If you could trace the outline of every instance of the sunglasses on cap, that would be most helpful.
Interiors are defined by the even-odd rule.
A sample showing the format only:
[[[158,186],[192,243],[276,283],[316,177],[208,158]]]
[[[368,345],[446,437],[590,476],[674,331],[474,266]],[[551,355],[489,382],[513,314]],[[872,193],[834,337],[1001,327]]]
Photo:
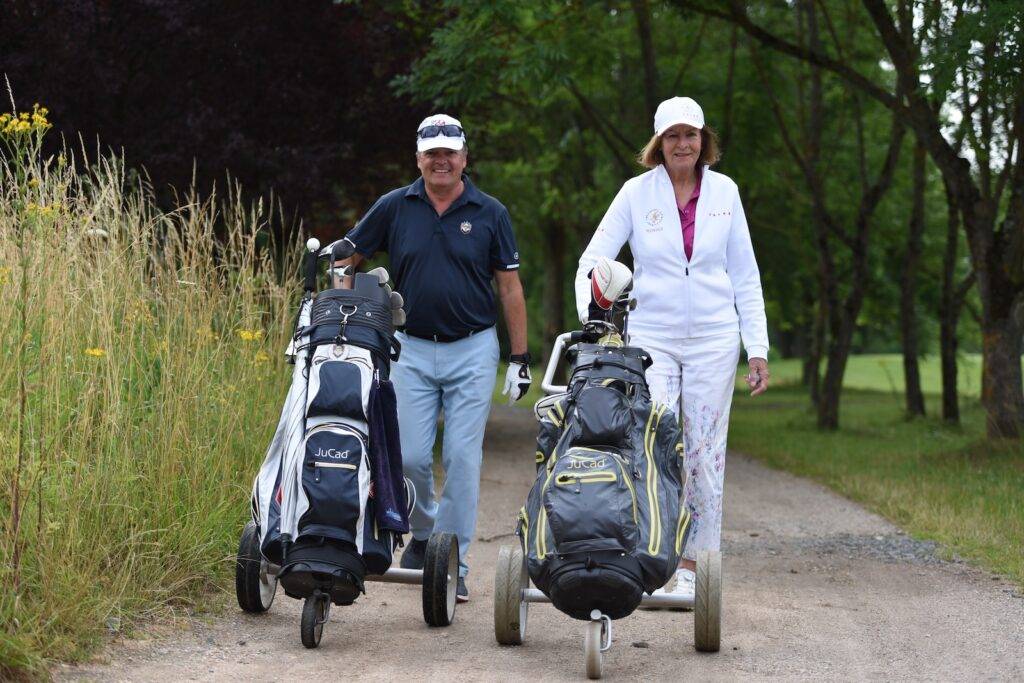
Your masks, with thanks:
[[[427,139],[439,136],[452,137],[462,137],[464,132],[461,127],[453,124],[445,125],[429,125],[417,131],[417,139]]]

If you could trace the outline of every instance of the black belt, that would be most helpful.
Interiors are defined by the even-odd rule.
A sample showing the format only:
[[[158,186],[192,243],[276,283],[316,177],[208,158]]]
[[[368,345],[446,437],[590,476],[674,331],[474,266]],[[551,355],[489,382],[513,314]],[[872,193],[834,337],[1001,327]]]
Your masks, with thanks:
[[[461,340],[484,331],[494,326],[488,326],[467,332],[460,335],[430,334],[414,332],[407,329],[403,331],[409,336],[417,338],[436,342],[449,343]]]

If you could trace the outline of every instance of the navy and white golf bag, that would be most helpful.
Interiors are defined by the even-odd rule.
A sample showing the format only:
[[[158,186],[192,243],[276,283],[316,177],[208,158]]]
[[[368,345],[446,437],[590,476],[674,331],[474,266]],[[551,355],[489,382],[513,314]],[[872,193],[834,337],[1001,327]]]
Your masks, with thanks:
[[[399,356],[392,320],[393,295],[376,274],[355,274],[353,289],[327,289],[312,296],[316,265],[314,252],[312,266],[307,264],[307,293],[302,302],[290,351],[295,355],[292,380],[279,423],[252,491],[252,517],[259,530],[260,551],[268,561],[281,567],[277,577],[289,597],[306,598],[318,589],[339,605],[350,604],[362,592],[365,574],[383,574],[392,563],[392,553],[408,529],[409,494],[402,473],[395,395],[389,376],[390,362]]]

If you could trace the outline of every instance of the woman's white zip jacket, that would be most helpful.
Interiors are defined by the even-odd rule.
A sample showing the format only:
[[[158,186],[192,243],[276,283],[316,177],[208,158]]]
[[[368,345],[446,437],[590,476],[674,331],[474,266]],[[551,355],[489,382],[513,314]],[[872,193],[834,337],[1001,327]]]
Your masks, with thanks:
[[[671,181],[663,164],[626,182],[614,199],[580,259],[575,283],[577,307],[581,320],[586,317],[591,295],[588,274],[601,256],[615,259],[622,245],[628,241],[634,260],[634,294],[638,306],[629,319],[630,332],[674,338],[698,338],[739,330],[748,358],[767,358],[768,342],[765,310],[759,272],[737,186],[730,178],[704,167],[696,211],[692,259],[685,258],[682,230]]]

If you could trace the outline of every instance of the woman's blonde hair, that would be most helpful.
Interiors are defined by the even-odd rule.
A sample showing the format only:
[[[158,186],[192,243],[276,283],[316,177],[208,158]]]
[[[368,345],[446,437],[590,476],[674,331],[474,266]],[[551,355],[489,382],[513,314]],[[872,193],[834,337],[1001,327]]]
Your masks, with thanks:
[[[719,161],[721,157],[718,134],[709,126],[705,125],[701,130],[701,151],[697,163],[701,165],[713,165]],[[664,163],[664,157],[662,152],[661,135],[653,135],[637,156],[638,163],[651,170]]]

